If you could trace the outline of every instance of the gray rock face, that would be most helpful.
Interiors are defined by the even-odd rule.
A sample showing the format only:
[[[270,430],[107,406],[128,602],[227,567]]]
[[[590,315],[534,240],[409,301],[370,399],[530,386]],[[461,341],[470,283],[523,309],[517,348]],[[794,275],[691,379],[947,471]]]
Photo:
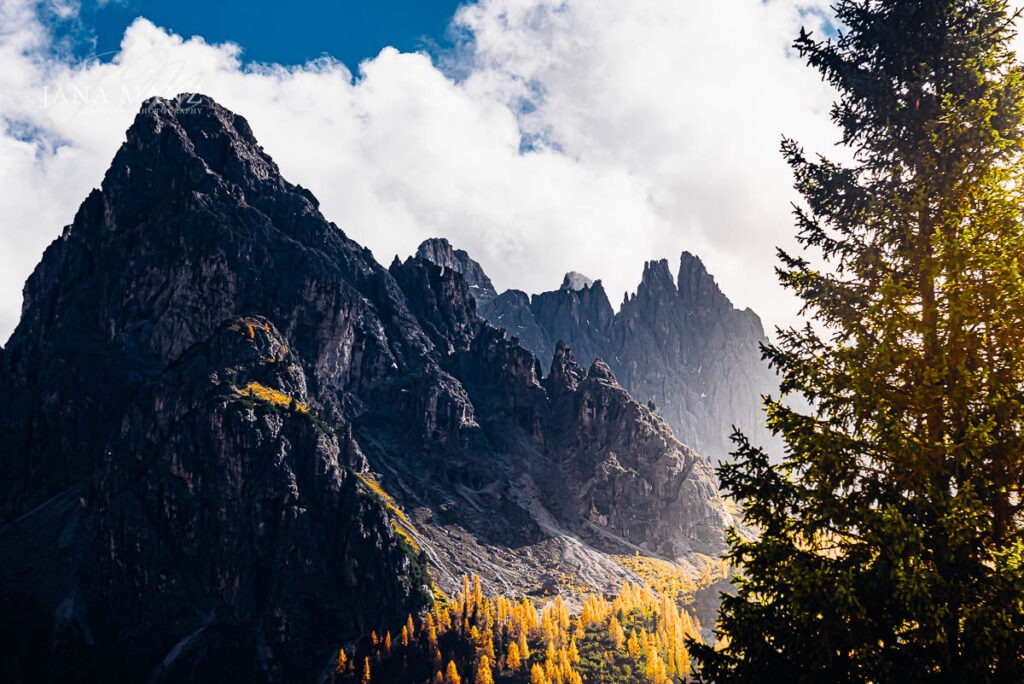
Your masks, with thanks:
[[[760,396],[767,394],[778,395],[778,378],[760,358],[760,344],[767,342],[759,317],[749,309],[737,311],[723,294],[698,258],[686,252],[681,255],[678,276],[673,279],[667,261],[648,262],[637,293],[622,304],[613,333],[613,347],[618,351],[616,369],[623,384],[639,399],[654,401],[660,414],[669,421],[680,440],[716,461],[724,459],[733,446],[729,438],[735,424],[754,442],[780,454],[778,442],[765,430]]]
[[[542,358],[547,358],[558,340],[563,340],[572,348],[579,358],[587,364],[598,358],[612,359],[608,354],[611,344],[610,334],[614,320],[614,314],[600,279],[591,285],[582,284],[579,290],[567,287],[533,296],[530,303],[530,311],[548,341],[547,347],[540,352]]]
[[[472,291],[478,306],[485,306],[498,295],[491,281],[479,264],[471,258],[466,251],[454,249],[447,239],[441,238],[434,238],[424,241],[418,248],[417,257],[462,274],[467,284]]]
[[[779,380],[760,358],[760,343],[768,342],[759,318],[753,311],[735,309],[719,288],[698,257],[686,252],[681,255],[678,274],[674,277],[666,260],[646,262],[636,294],[625,298],[618,313],[614,313],[600,280],[594,282],[575,272],[567,274],[560,289],[528,297],[517,291],[504,292],[478,308],[480,315],[499,327],[505,328],[542,359],[551,358],[558,340],[564,340],[584,364],[603,358],[632,397],[653,403],[681,441],[717,463],[725,459],[733,447],[729,436],[736,425],[753,441],[779,454],[780,445],[765,428],[760,396],[777,393]]]
[[[723,520],[722,512],[703,503],[714,499],[715,479],[709,462],[675,440],[663,419],[629,397],[605,362],[596,359],[585,375],[566,347],[559,347],[546,385],[553,400],[558,429],[552,436],[555,450],[559,453],[574,496],[567,499],[581,518],[630,542],[642,550],[677,559],[695,551],[707,552],[716,549]]]
[[[630,574],[613,556],[642,549],[700,569],[698,553],[718,553],[730,522],[707,462],[675,440],[665,422],[629,396],[602,362],[583,372],[565,344],[550,343],[556,361],[546,379],[533,352],[475,314],[487,281],[481,270],[470,283],[458,268],[473,270],[469,258],[437,242],[426,251],[445,266],[418,257],[384,267],[322,216],[311,193],[284,180],[243,119],[201,95],[150,100],[138,115],[103,182],[84,202],[70,227],[51,245],[26,285],[22,320],[0,357],[0,647],[0,681],[311,681],[325,669],[341,644],[373,628],[390,629],[430,601],[430,582],[452,592],[467,572],[481,573],[488,590],[527,594],[541,581],[612,589]],[[539,302],[540,319],[568,316],[605,343],[611,314],[599,282]],[[514,293],[480,304],[492,311],[519,299]]]
[[[532,351],[541,359],[549,358],[554,348],[550,347],[547,336],[537,322],[530,308],[530,298],[525,292],[518,290],[508,290],[495,297],[489,304],[478,306],[479,314],[497,326],[508,331],[510,336],[518,339],[523,346]]]

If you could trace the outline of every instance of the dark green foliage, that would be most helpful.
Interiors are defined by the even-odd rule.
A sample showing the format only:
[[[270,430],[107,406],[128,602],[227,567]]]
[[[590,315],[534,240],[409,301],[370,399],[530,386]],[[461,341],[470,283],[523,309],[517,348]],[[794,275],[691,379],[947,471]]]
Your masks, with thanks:
[[[805,416],[778,400],[766,402],[769,426],[788,446],[780,467],[737,435],[736,463],[720,469],[721,484],[745,506],[745,521],[761,531],[754,542],[732,536],[729,558],[743,569],[735,597],[724,597],[718,629],[724,643],[716,650],[692,643],[702,679],[715,682],[1024,681],[1024,546],[1021,499],[1024,476],[1024,254],[1022,146],[1024,103],[1021,68],[1009,47],[1014,27],[1005,2],[994,0],[920,2],[844,0],[834,7],[844,30],[835,41],[820,42],[803,32],[794,45],[840,94],[832,114],[854,156],[848,165],[809,157],[790,139],[782,147],[805,202],[795,210],[799,239],[814,257],[781,254],[780,280],[801,298],[815,325],[782,331],[765,355],[782,374],[782,392],[807,396],[813,409]]]

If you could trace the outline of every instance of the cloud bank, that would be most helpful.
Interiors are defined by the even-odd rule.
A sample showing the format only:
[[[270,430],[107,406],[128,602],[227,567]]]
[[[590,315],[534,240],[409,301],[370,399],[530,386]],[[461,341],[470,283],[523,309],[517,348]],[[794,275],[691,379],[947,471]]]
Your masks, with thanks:
[[[386,263],[396,254],[409,255],[426,236],[445,236],[477,257],[500,289],[512,287],[532,292],[555,288],[569,269],[602,278],[613,299],[636,286],[647,258],[677,259],[683,248],[699,254],[736,305],[753,307],[770,324],[791,322],[797,306],[778,287],[773,274],[775,245],[792,246],[790,175],[777,150],[782,133],[798,138],[811,150],[828,151],[837,135],[826,117],[832,94],[788,47],[802,24],[820,31],[825,0],[689,0],[669,3],[658,0],[486,0],[460,8],[452,25],[462,41],[454,54],[432,57],[389,49],[353,68],[328,59],[292,67],[244,64],[240,47],[174,35],[141,18],[127,28],[118,54],[110,62],[72,61],[53,35],[52,22],[73,20],[74,4],[0,0],[0,341],[5,340],[20,316],[21,287],[47,245],[70,222],[80,201],[96,186],[144,98],[200,90],[245,116],[286,177],[313,190],[325,215]]]

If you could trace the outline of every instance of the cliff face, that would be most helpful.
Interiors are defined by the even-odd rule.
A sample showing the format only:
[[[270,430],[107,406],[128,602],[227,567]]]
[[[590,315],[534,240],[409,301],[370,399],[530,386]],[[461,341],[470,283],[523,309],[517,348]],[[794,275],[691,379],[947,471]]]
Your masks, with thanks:
[[[239,676],[256,681],[286,681],[297,672],[312,676],[326,665],[339,636],[356,635],[427,601],[430,581],[393,530],[390,514],[345,464],[344,444],[312,414],[303,370],[277,330],[266,319],[247,317],[229,321],[205,341],[194,345],[135,396],[101,456],[102,464],[90,475],[0,530],[0,542],[9,555],[2,568],[5,645],[13,650],[16,672],[30,682],[56,675],[79,680],[209,681]]]
[[[760,397],[766,394],[778,395],[778,378],[760,357],[760,344],[767,342],[760,319],[753,311],[735,309],[696,256],[683,252],[675,279],[666,260],[647,263],[636,295],[623,302],[613,334],[617,374],[631,393],[639,399],[655,401],[658,412],[668,420],[679,439],[713,460],[721,462],[734,447],[729,437],[735,424],[755,443],[767,447],[770,453],[780,453],[778,441],[766,431]]]
[[[178,101],[148,100],[102,183],[47,252],[26,285],[22,320],[0,358],[0,612],[0,674],[8,681],[70,677],[79,681],[310,680],[329,667],[337,646],[369,629],[391,626],[430,601],[431,582],[450,592],[467,572],[480,572],[488,589],[521,594],[574,582],[609,589],[631,573],[614,556],[641,550],[700,570],[699,553],[716,554],[730,519],[717,494],[709,463],[675,440],[665,421],[631,398],[602,363],[583,372],[563,345],[546,379],[533,352],[477,316],[477,307],[499,310],[490,282],[466,255],[439,244],[387,270],[322,216],[311,193],[284,180],[243,119],[199,95]],[[594,285],[570,278],[565,293],[590,293],[542,307],[605,325],[612,316]]]
[[[346,418],[354,393],[413,362],[430,344],[405,306],[398,288],[365,252],[322,218],[310,193],[287,183],[257,144],[244,120],[202,97],[186,104],[152,99],[137,117],[102,184],[85,200],[74,221],[49,248],[26,286],[23,318],[7,348],[0,373],[4,526],[0,532],[7,554],[1,566],[5,625],[32,624],[39,636],[21,644],[23,632],[4,634],[13,669],[29,680],[74,671],[83,679],[210,678],[235,672],[269,681],[323,669],[336,642],[426,603],[430,583],[395,534],[389,513],[344,465]]]
[[[664,420],[637,402],[632,401],[603,360],[595,360],[585,375],[566,346],[559,346],[546,384],[553,399],[557,430],[552,437],[559,452],[563,454],[564,468],[575,494],[574,512],[589,523],[608,530],[638,546],[643,546],[665,557],[676,558],[714,546],[722,519],[712,510],[693,504],[714,498],[715,482],[707,461],[674,440]]]
[[[419,247],[416,256],[420,259],[433,263],[444,268],[453,270],[462,274],[464,279],[472,292],[478,306],[483,307],[490,303],[497,295],[492,282],[478,263],[470,257],[466,251],[454,249],[446,239],[439,238],[425,240]]]
[[[755,443],[777,451],[780,444],[765,430],[760,396],[777,392],[778,379],[761,359],[759,345],[767,340],[759,318],[751,310],[736,310],[697,257],[684,251],[675,277],[666,260],[646,262],[637,293],[625,298],[618,313],[614,313],[600,279],[595,282],[575,272],[567,274],[560,289],[531,296],[514,290],[499,294],[477,308],[481,316],[515,336],[542,359],[551,358],[559,340],[566,342],[585,366],[600,358],[606,363],[630,395],[644,402],[653,401],[658,413],[665,418],[679,439],[716,463],[726,458],[733,446],[729,437],[735,424]],[[483,272],[480,266],[467,257],[477,274]]]

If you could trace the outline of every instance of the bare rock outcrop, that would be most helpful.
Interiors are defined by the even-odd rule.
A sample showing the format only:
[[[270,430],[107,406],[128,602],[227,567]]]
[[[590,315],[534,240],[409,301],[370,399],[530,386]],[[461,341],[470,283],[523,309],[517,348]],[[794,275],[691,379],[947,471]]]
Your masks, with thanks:
[[[594,281],[576,272],[567,273],[560,289],[531,296],[513,289],[497,295],[478,307],[479,314],[498,327],[504,328],[541,359],[552,358],[558,340],[568,343],[584,365],[603,358],[632,397],[652,404],[669,423],[677,438],[716,463],[726,459],[733,447],[730,436],[735,425],[753,441],[780,455],[780,443],[765,429],[761,398],[764,394],[778,394],[778,378],[761,358],[760,345],[767,341],[760,319],[753,311],[735,309],[698,257],[683,251],[676,276],[666,260],[647,261],[636,293],[626,296],[618,312],[614,312],[600,280]],[[449,260],[450,268],[459,268],[461,262]],[[475,274],[481,273],[480,265],[473,262]],[[425,259],[434,252],[425,250]]]

